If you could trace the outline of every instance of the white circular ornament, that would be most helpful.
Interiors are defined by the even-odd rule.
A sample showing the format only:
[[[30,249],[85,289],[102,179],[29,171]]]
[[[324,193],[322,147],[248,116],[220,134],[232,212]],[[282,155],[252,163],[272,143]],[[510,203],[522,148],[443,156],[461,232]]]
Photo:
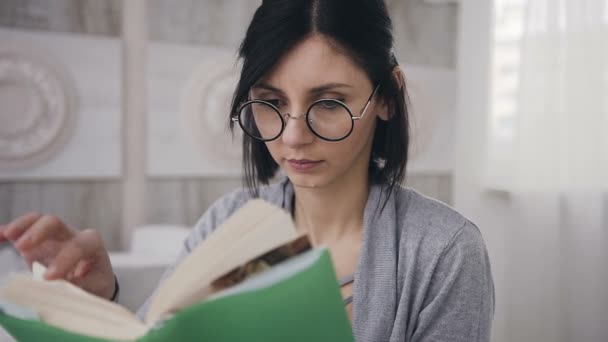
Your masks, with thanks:
[[[76,119],[75,88],[71,79],[65,70],[57,62],[52,62],[48,55],[39,52],[35,53],[23,48],[2,46],[0,50],[0,167],[1,171],[24,169],[38,165],[46,161],[61,149],[72,134]]]
[[[235,66],[230,62],[234,59],[219,55],[202,62],[196,69],[182,93],[180,117],[182,129],[196,148],[202,151],[209,161],[217,162],[229,167],[239,167],[241,159],[242,136],[239,127],[233,139],[228,129],[229,115],[233,92],[238,81],[238,72]]]

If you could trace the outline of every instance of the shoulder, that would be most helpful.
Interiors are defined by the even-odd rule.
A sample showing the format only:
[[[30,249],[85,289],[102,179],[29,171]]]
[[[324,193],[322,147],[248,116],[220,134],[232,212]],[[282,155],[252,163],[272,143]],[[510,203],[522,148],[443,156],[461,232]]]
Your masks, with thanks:
[[[407,277],[407,269],[414,269],[425,274],[424,278],[431,282],[427,286],[437,285],[449,280],[449,274],[455,276],[459,274],[469,282],[467,286],[473,283],[481,284],[489,295],[493,290],[490,262],[486,246],[480,230],[475,224],[451,207],[443,203],[420,194],[413,189],[402,188],[395,192],[394,200],[397,225],[398,249],[398,261],[403,277]],[[416,266],[410,263],[415,260]]]
[[[401,188],[395,192],[394,201],[397,243],[397,260],[402,279],[407,277],[409,270],[416,270],[420,276],[428,281],[427,286],[431,286],[443,283],[449,279],[449,275],[455,276],[459,274],[471,283],[482,284],[487,293],[491,293],[493,287],[489,257],[485,243],[479,228],[462,214],[444,203],[425,196],[411,189]]]
[[[483,248],[484,244],[479,230],[476,225],[460,213],[446,204],[421,194],[412,189],[400,187],[396,189],[393,196],[397,234],[401,245],[423,244],[426,251],[432,251],[436,254],[440,254],[452,244],[459,243],[474,244]]]
[[[235,212],[246,204],[251,199],[255,197],[249,189],[242,188],[238,188],[220,197],[207,209],[194,226],[192,231],[186,242],[186,248],[191,249],[201,242]],[[276,183],[269,185],[260,187],[258,197],[278,206],[281,206],[281,201],[283,197],[283,183]]]

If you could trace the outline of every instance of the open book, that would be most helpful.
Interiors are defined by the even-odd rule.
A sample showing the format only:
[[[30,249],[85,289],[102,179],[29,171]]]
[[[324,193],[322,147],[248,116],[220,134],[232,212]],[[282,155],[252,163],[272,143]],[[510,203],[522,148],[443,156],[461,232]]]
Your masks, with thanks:
[[[132,313],[119,305],[88,293],[65,281],[47,281],[36,279],[30,274],[16,274],[0,292],[0,324],[18,341],[101,341],[110,340],[133,341],[318,341],[354,341],[329,254],[325,248],[311,249],[307,237],[298,235],[289,215],[282,210],[256,198],[249,202],[221,225],[202,243],[180,262],[153,296],[145,320],[141,321]]]

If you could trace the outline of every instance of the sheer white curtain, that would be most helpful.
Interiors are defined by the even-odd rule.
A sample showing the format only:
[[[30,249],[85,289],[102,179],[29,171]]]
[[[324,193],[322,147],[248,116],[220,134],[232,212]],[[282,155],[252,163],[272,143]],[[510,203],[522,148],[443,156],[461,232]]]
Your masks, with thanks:
[[[488,187],[506,191],[510,197],[516,224],[507,232],[506,275],[508,326],[507,332],[509,341],[585,341],[608,341],[608,0],[495,0],[495,25],[492,78],[493,86],[486,182]]]

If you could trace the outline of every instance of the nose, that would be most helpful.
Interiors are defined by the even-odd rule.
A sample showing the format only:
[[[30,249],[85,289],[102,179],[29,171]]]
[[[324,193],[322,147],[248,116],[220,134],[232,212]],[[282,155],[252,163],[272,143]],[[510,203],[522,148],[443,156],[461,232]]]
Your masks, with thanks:
[[[315,137],[308,127],[306,121],[306,114],[294,115],[287,113],[284,115],[285,123],[285,127],[281,137],[283,143],[288,146],[294,148],[304,145],[312,143],[314,141]]]

